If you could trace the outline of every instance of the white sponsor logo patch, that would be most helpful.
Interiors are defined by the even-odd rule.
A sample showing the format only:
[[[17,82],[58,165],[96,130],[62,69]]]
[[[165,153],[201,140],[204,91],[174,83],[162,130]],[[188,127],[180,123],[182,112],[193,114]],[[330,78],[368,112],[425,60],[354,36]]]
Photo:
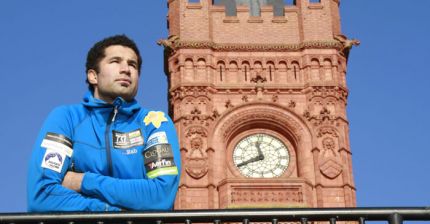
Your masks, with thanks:
[[[157,132],[149,136],[147,143],[146,148],[148,148],[154,145],[160,144],[164,144],[168,143],[168,141],[167,136],[165,132]]]
[[[44,156],[43,155],[42,165],[40,165],[44,168],[50,169],[59,173],[61,173],[62,168],[65,161],[66,155],[66,154],[59,152],[58,151],[58,150],[47,149]]]
[[[41,144],[41,147],[43,147],[47,149],[53,150],[61,154],[65,154],[70,157],[71,157],[73,153],[73,149],[69,147],[64,144],[52,140],[46,139],[44,139]]]

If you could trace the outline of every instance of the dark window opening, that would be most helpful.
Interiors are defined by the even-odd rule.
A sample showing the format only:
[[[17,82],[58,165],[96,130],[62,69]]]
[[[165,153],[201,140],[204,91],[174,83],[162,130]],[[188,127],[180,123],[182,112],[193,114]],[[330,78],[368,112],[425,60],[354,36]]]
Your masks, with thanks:
[[[294,73],[294,77],[296,81],[297,79],[297,73],[296,66],[294,66],[293,69]]]
[[[272,80],[272,68],[270,65],[269,70],[269,76],[271,82]]]
[[[247,67],[245,65],[245,73],[244,71],[245,75],[245,81],[247,81]]]
[[[223,81],[222,76],[222,67],[221,65],[219,69],[220,71],[220,81]]]

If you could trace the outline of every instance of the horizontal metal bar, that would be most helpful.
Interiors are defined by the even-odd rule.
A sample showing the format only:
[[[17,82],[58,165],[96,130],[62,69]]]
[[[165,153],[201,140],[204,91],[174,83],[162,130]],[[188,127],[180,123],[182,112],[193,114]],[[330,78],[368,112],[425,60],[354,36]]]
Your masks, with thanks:
[[[96,223],[102,221],[106,223],[115,222],[125,222],[130,221],[139,222],[143,221],[148,222],[162,221],[163,223],[170,222],[179,222],[186,223],[188,219],[192,223],[201,222],[213,222],[218,219],[221,222],[243,222],[246,218],[250,222],[259,222],[263,221],[270,222],[276,218],[278,222],[293,221],[301,222],[304,218],[308,221],[329,221],[334,218],[337,221],[359,221],[360,219],[368,221],[390,220],[393,214],[398,214],[404,221],[409,220],[421,221],[430,220],[430,207],[412,207],[410,208],[311,208],[289,209],[251,209],[211,210],[179,210],[167,212],[95,212],[91,213],[77,212],[49,213],[0,213],[0,223],[45,222],[68,223],[73,222],[77,223],[82,222],[92,222]]]

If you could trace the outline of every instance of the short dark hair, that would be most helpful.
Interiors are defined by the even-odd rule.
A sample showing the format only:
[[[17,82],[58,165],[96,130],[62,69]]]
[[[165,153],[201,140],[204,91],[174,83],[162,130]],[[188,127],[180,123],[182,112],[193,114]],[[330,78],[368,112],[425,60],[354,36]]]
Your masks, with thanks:
[[[118,45],[130,48],[134,51],[138,58],[138,72],[140,72],[142,61],[138,48],[134,41],[125,35],[123,34],[121,35],[115,35],[104,39],[94,44],[92,48],[88,51],[86,65],[86,74],[91,69],[95,70],[98,74],[99,70],[99,64],[101,60],[105,57],[105,49],[110,46]],[[90,90],[93,91],[93,86],[89,82],[87,78],[86,81]]]

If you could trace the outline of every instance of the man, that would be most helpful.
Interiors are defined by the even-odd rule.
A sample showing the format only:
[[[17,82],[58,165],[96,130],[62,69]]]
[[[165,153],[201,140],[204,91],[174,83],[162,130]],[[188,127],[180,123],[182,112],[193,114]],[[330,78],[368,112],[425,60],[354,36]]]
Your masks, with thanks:
[[[104,39],[93,46],[88,53],[86,68],[89,90],[81,104],[58,107],[50,113],[42,128],[34,146],[29,168],[27,192],[28,210],[36,212],[51,211],[109,211],[132,210],[164,210],[171,209],[176,195],[179,180],[180,156],[178,141],[173,123],[163,112],[149,111],[140,107],[134,98],[137,92],[141,65],[141,57],[135,43],[123,34]]]

